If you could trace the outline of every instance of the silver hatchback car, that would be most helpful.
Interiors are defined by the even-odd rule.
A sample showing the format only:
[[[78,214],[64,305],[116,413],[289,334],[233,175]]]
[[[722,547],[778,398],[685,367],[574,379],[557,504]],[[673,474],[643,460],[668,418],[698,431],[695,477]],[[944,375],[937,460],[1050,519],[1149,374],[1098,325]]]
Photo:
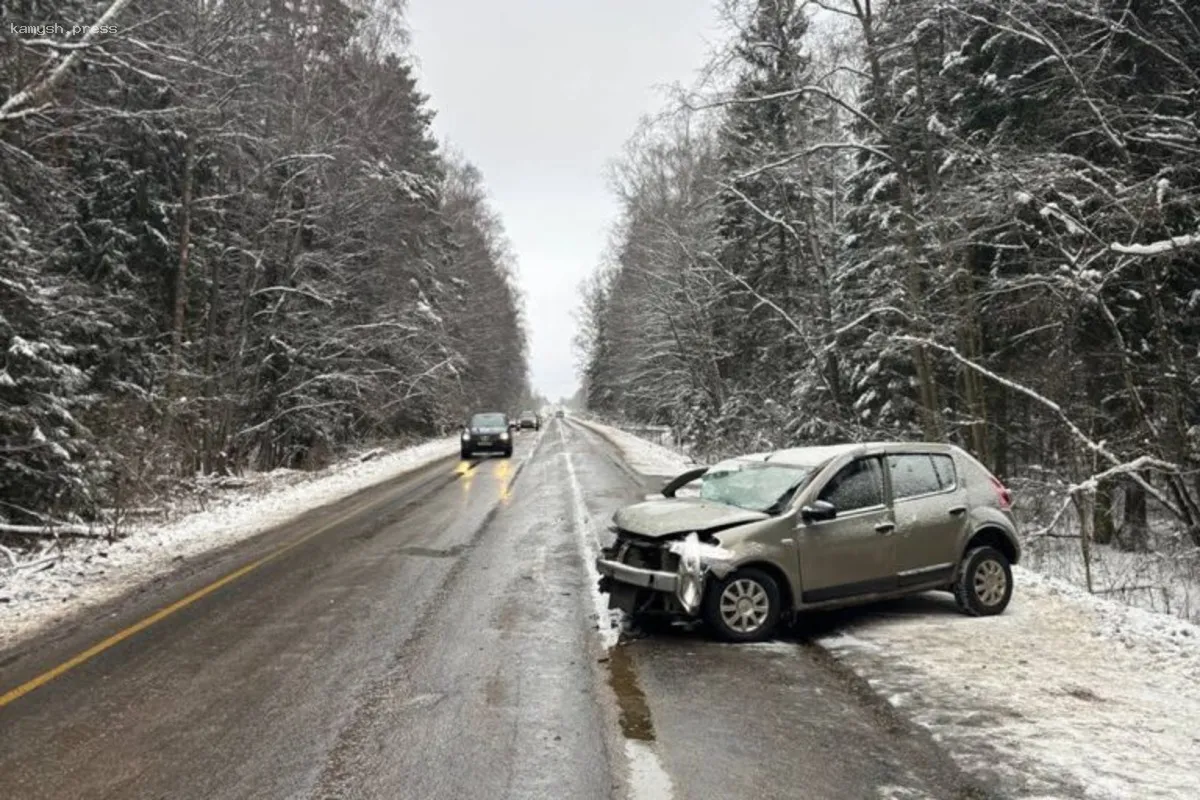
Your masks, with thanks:
[[[997,615],[1007,607],[1014,587],[1010,565],[1019,562],[1021,551],[1009,490],[979,462],[959,447],[944,444],[880,442],[799,448],[746,456],[684,473],[662,489],[664,497],[625,507],[613,516],[615,540],[596,563],[611,605],[636,618],[661,614],[704,618],[722,637],[736,642],[768,639],[782,620],[804,610],[847,606],[931,590],[950,590],[965,614]],[[699,490],[694,497],[676,497],[679,489],[699,480]]]

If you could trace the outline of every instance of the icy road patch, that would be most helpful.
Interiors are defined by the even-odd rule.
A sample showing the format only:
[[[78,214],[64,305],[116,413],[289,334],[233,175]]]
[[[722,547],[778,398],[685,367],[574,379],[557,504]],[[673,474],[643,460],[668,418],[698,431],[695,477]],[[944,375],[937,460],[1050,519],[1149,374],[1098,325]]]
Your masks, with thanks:
[[[1068,583],[1015,566],[1015,593],[1006,614],[985,619],[959,615],[949,594],[934,593],[840,614],[833,633],[819,637],[819,643],[863,678],[895,708],[926,728],[965,771],[1017,799],[1093,797],[1097,800],[1195,800],[1200,797],[1200,627],[1177,618],[1102,599]],[[587,425],[621,449],[631,467],[645,474],[678,474],[692,465],[686,457],[622,431],[592,422]],[[761,647],[794,647],[781,641]]]
[[[166,522],[144,522],[124,528],[125,538],[115,542],[85,540],[70,544],[58,559],[40,569],[16,572],[0,569],[0,651],[83,609],[115,598],[137,586],[175,570],[182,561],[247,538],[284,523],[304,513],[401,474],[458,453],[458,439],[448,437],[384,455],[375,450],[314,473],[281,470],[258,476],[247,489],[233,490],[205,510],[183,515]]]

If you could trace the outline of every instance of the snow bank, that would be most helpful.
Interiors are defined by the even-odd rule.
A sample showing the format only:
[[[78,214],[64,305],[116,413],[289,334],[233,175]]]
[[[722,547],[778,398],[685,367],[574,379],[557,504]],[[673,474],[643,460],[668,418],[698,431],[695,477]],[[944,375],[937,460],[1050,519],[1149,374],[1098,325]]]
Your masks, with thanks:
[[[620,450],[627,464],[637,472],[649,476],[675,476],[694,466],[695,462],[686,456],[672,449],[646,440],[615,427],[573,417],[573,419],[605,437]]]
[[[868,682],[896,708],[926,728],[965,770],[1015,798],[1085,797],[1190,800],[1200,796],[1200,627],[1178,618],[1103,599],[1068,583],[1019,567],[1013,568],[1017,587],[1008,611],[999,617],[973,618],[959,614],[950,595],[934,593],[845,613],[836,633],[819,637],[819,643]],[[620,431],[590,423],[620,448],[635,470],[657,474],[680,473],[690,465],[688,458]]]
[[[377,449],[311,474],[286,469],[250,477],[245,486],[227,492],[208,508],[164,523],[142,522],[126,528],[127,537],[115,542],[83,540],[66,547],[60,558],[41,569],[15,572],[0,567],[0,650],[88,606],[104,602],[177,567],[184,560],[255,535],[357,491],[458,452],[458,439],[440,439],[382,456]]]

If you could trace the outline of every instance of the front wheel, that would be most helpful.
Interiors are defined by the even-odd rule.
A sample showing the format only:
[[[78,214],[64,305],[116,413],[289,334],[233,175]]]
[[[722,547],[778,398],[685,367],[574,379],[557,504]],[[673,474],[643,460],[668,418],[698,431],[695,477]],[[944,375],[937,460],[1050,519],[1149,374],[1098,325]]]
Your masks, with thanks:
[[[957,605],[962,612],[971,616],[987,616],[1001,614],[1009,603],[1014,588],[1010,565],[1005,555],[995,548],[986,546],[973,549],[966,553],[953,588]]]
[[[460,448],[460,456],[461,460],[467,460],[470,458],[471,454],[470,450],[466,448]]]
[[[766,640],[774,633],[781,616],[781,591],[775,579],[765,571],[750,567],[732,572],[721,580],[710,580],[704,603],[704,618],[724,640],[735,642],[757,642]]]
[[[511,447],[510,447],[503,452],[504,457],[507,458],[511,458],[513,451]]]

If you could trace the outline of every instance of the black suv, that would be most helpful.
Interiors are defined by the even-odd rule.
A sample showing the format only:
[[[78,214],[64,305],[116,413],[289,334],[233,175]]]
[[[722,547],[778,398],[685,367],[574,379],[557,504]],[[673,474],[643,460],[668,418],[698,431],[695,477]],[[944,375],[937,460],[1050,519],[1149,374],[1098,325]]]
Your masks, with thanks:
[[[461,434],[460,446],[461,458],[465,460],[480,452],[493,452],[500,453],[506,457],[511,457],[513,449],[508,416],[501,412],[486,412],[473,415]]]

